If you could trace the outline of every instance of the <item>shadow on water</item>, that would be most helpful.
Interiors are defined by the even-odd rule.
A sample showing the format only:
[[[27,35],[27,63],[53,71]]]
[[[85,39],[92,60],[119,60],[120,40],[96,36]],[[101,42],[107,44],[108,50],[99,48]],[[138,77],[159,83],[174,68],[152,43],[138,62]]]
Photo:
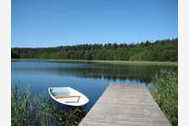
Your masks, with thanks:
[[[86,68],[78,68],[64,69],[67,74],[73,74],[73,72],[75,76],[78,76],[86,78],[100,79],[113,80],[133,80],[143,82],[151,82],[154,76],[162,70],[167,69],[165,70],[172,71],[176,71],[177,69],[177,67],[161,66],[148,66],[130,65],[98,65],[96,67]],[[62,70],[60,69],[59,69],[60,71]]]

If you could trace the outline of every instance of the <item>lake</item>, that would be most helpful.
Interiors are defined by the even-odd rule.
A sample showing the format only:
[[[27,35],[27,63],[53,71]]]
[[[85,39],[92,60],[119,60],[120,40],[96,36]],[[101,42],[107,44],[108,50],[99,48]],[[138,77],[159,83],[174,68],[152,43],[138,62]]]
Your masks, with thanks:
[[[120,83],[125,84],[123,83],[132,84],[141,84],[150,85],[153,78],[156,74],[163,70],[176,71],[178,67],[168,66],[156,66],[150,65],[152,66],[128,65],[113,65],[89,63],[69,62],[61,62],[36,60],[28,61],[12,61],[11,66],[11,78],[12,86],[16,84],[21,84],[21,85],[30,89],[33,95],[38,95],[42,93],[48,95],[47,87],[60,86],[69,86],[74,88],[85,94],[89,98],[90,102],[85,106],[86,110],[90,109],[98,99],[109,84]]]

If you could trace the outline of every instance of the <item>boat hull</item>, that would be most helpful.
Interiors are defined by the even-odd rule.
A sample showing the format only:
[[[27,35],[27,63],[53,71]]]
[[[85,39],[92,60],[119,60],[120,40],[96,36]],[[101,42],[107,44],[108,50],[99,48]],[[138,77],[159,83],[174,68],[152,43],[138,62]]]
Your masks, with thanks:
[[[61,104],[63,104],[69,106],[82,106],[86,105],[89,101],[89,100],[85,95],[78,91],[70,87],[49,87],[48,90],[50,97],[55,101]]]

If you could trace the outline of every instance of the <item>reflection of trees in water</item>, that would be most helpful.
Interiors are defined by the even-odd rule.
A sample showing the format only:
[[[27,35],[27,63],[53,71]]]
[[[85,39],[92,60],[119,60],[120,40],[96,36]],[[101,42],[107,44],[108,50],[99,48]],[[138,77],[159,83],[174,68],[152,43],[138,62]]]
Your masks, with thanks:
[[[156,74],[160,72],[158,71],[165,70],[176,70],[175,68],[171,67],[167,67],[149,66],[109,66],[109,68],[102,69],[86,69],[88,70],[83,69],[79,70],[82,74],[80,74],[81,76],[86,77],[90,77],[100,79],[117,80],[134,80],[142,82],[150,82],[155,75]]]
[[[65,65],[51,66],[46,66],[44,63],[44,66],[27,67],[27,68],[21,67],[23,68],[19,68],[19,70],[26,70],[27,72],[28,68],[30,71],[37,72],[36,74],[43,72],[48,73],[53,73],[61,75],[65,75],[87,78],[99,79],[116,80],[133,80],[143,82],[151,82],[152,78],[158,73],[162,70],[175,71],[177,70],[177,67],[169,66],[149,66],[142,65],[144,66],[136,65],[119,65],[91,64],[82,64],[74,65],[73,67],[69,65],[70,66]]]
[[[177,67],[159,66],[148,66],[130,65],[96,65],[96,67],[88,67],[62,68],[57,69],[57,72],[64,74],[68,74],[77,76],[82,77],[92,78],[97,79],[118,80],[134,80],[142,82],[151,82],[153,77],[162,70],[175,71],[177,70]]]

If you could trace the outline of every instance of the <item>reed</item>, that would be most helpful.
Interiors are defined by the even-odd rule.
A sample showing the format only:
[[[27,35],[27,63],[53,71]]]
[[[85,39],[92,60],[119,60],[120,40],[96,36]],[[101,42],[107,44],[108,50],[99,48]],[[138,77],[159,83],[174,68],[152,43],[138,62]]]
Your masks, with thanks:
[[[178,126],[178,88],[177,77],[177,73],[173,72],[162,71],[161,73],[156,75],[154,79],[154,84],[150,89],[153,97],[167,117],[172,124],[174,126]]]
[[[77,107],[71,108],[67,110],[63,109],[60,105],[53,103],[53,101],[46,95],[36,96],[32,96],[29,89],[28,88],[24,88],[21,86],[16,85],[12,88],[11,99],[11,125],[16,126],[60,126],[64,125],[65,126],[77,126],[81,120],[85,115],[84,108],[82,107]]]

